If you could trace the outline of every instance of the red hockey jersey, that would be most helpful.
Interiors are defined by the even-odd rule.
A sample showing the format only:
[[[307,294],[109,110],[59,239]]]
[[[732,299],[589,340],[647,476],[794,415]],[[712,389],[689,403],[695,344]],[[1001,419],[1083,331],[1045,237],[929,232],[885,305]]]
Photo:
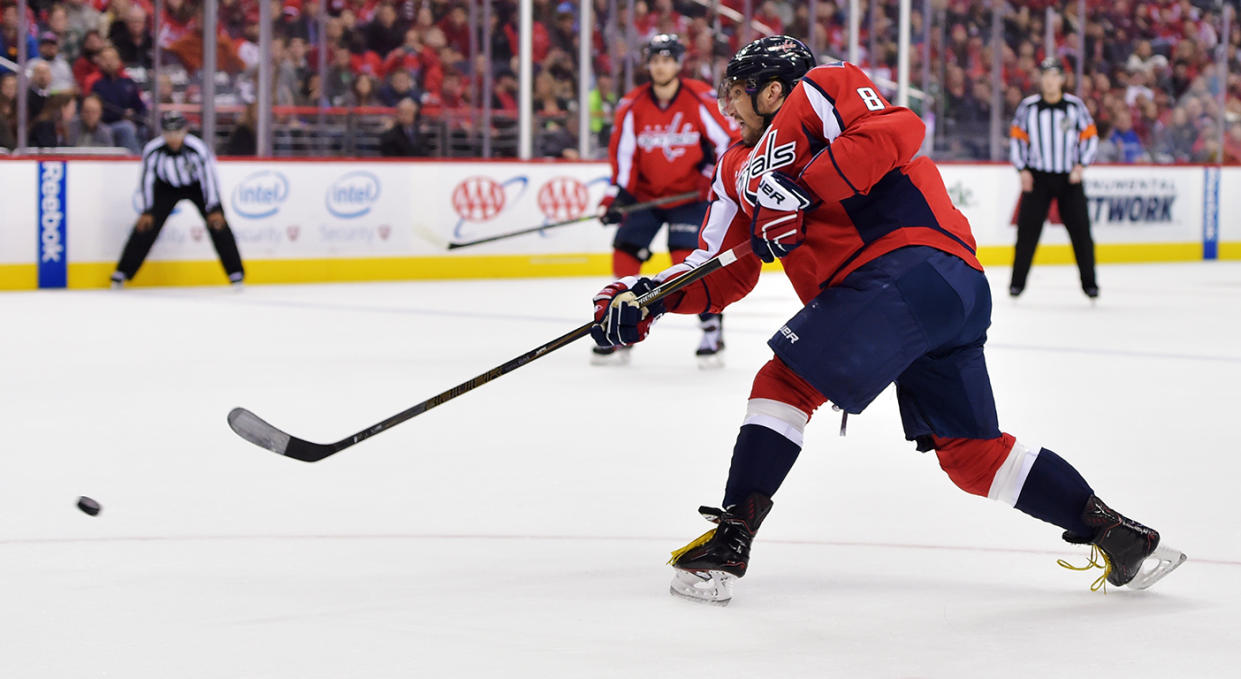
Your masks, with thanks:
[[[634,89],[619,102],[609,146],[613,185],[625,189],[640,202],[693,191],[700,191],[705,194],[710,182],[712,167],[738,135],[737,126],[719,112],[713,87],[697,80],[680,79],[680,86],[666,108],[661,108],[649,83]]]
[[[804,304],[826,287],[837,284],[858,267],[882,255],[908,245],[927,245],[957,256],[981,271],[968,221],[953,205],[936,166],[927,157],[913,159],[923,140],[925,126],[913,111],[887,103],[860,68],[840,62],[813,68],[792,91],[755,147],[733,146],[720,158],[713,182],[711,204],[700,233],[700,247],[684,262],[657,275],[659,281],[671,279],[749,238],[757,188],[762,175],[776,169],[795,178],[823,202],[805,214],[806,234],[805,243],[780,261]],[[748,257],[688,288],[680,298],[671,298],[670,310],[681,313],[717,312],[747,294],[757,282],[761,261]]]

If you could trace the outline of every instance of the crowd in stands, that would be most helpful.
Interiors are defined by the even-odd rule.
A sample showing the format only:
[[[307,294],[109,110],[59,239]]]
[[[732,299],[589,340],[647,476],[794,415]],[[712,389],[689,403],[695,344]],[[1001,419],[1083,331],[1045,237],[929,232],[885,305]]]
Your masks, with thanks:
[[[1218,3],[1204,0],[1088,0],[1086,21],[1077,16],[1077,0],[1009,3],[1002,24],[1001,79],[993,82],[990,4],[958,0],[932,0],[933,20],[925,31],[920,3],[913,3],[912,84],[927,94],[914,103],[935,126],[933,154],[945,159],[987,159],[994,133],[1004,134],[1020,99],[1037,91],[1037,65],[1046,55],[1061,58],[1069,76],[1066,91],[1079,92],[1095,117],[1101,139],[1099,162],[1241,162],[1241,29],[1229,30],[1224,73],[1217,67],[1222,25]],[[515,155],[518,99],[517,0],[493,0],[490,25],[482,26],[481,4],[458,0],[327,0],[324,18],[318,0],[271,0],[274,20],[272,49],[274,129],[314,135],[320,105],[383,120],[372,151],[388,155],[444,154],[446,145],[476,156],[485,136],[495,155]],[[30,56],[29,129],[30,145],[120,145],[134,151],[153,133],[145,127],[152,104],[198,104],[202,89],[201,0],[164,0],[158,36],[152,32],[152,0],[30,0],[26,36],[18,36],[16,2],[0,0],[0,56],[16,62],[17,42],[25,39]],[[822,54],[844,56],[848,2],[819,1],[812,27],[807,2],[753,0],[754,23],[748,32],[733,17],[744,11],[742,0],[720,0],[726,10],[716,18],[707,0],[637,0],[632,18],[625,0],[593,0],[592,30],[581,31],[578,1],[534,0],[533,49],[537,155],[576,158],[578,115],[588,115],[594,148],[605,147],[613,110],[627,82],[642,82],[643,72],[628,44],[631,33],[638,45],[657,32],[676,32],[688,47],[683,74],[711,82],[741,43],[761,31],[814,38]],[[239,111],[220,152],[252,153],[259,46],[259,0],[219,0],[216,105]],[[861,62],[881,84],[896,80],[898,0],[877,0],[861,22]],[[13,147],[16,79],[0,65],[0,146]],[[591,40],[593,83],[586,112],[578,111],[578,40]],[[1044,54],[1045,10],[1055,8],[1055,54]],[[991,125],[992,87],[1000,88],[1001,126]],[[929,82],[923,83],[922,44],[930,34]],[[494,115],[487,130],[479,109],[489,100]],[[157,43],[161,59],[158,82],[152,76]],[[1080,90],[1075,78],[1079,60],[1085,70]],[[1219,129],[1221,93],[1225,130]],[[471,20],[482,28],[472,40]],[[482,55],[489,42],[492,61]]]
[[[1048,55],[1062,60],[1068,76],[1066,92],[1079,93],[1096,122],[1100,140],[1098,162],[1146,162],[1241,163],[1241,60],[1237,59],[1241,36],[1234,17],[1224,49],[1227,67],[1222,71],[1217,67],[1222,38],[1221,6],[1216,2],[1177,0],[1091,2],[1087,3],[1085,25],[1077,15],[1077,3],[1026,2],[1009,10],[1002,25],[1002,118],[1006,128],[1021,98],[1038,90],[1037,64]],[[992,87],[991,16],[977,3],[949,0],[944,18],[942,59],[930,66],[943,73],[937,150],[954,157],[986,157],[986,145]],[[1058,12],[1053,27],[1055,52],[1045,51],[1045,9],[1050,3]],[[896,46],[885,42],[882,47],[890,56]],[[1079,62],[1084,74],[1079,88],[1077,81]],[[1223,136],[1219,128],[1223,98]]]

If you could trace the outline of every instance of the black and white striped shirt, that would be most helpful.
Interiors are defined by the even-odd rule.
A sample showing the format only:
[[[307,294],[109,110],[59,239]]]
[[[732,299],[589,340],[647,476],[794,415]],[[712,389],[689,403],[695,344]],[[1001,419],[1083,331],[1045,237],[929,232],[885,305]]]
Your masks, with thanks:
[[[221,202],[215,158],[202,140],[188,133],[179,151],[175,152],[168,148],[162,136],[154,139],[145,146],[143,152],[141,185],[143,196],[143,211],[153,210],[155,186],[157,181],[176,187],[188,187],[197,186],[201,192],[208,213],[220,208]]]
[[[1076,164],[1088,165],[1093,161],[1097,151],[1098,135],[1094,122],[1082,100],[1067,93],[1055,104],[1046,103],[1040,95],[1033,95],[1024,99],[1018,107],[1010,132],[1010,159],[1018,170],[1031,170],[1052,173],[1070,173]]]

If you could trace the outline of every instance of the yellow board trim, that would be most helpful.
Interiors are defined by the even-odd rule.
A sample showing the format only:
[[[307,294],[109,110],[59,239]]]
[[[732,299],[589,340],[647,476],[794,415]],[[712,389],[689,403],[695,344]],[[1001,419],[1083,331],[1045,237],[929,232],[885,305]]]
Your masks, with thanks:
[[[611,277],[611,253],[606,253],[473,256],[427,256],[423,257],[255,260],[246,262],[247,284],[507,278],[573,276]],[[225,273],[217,261],[162,261],[146,263],[132,284],[136,286],[190,286],[227,284]],[[1201,243],[1147,243],[1143,244],[1097,244],[1096,256],[1099,263],[1202,261]],[[69,263],[68,287],[76,289],[105,288],[116,265],[111,262]],[[0,290],[31,290],[37,288],[37,267],[32,264],[0,264]],[[1035,259],[1037,265],[1069,265],[1075,262],[1070,245],[1045,245],[1038,249]],[[983,246],[977,252],[984,266],[1009,266],[1012,260],[1012,246]],[[1219,244],[1219,259],[1241,260],[1241,241]],[[668,254],[655,255],[643,268],[644,273],[658,272],[670,265]],[[764,271],[779,271],[779,263],[764,265]]]
[[[1101,263],[1124,263],[1201,261],[1203,257],[1203,244],[1199,243],[1155,243],[1121,244],[1110,243],[1096,244],[1096,262]],[[1051,265],[1074,264],[1075,259],[1070,245],[1042,245],[1036,251],[1034,261],[1036,265]],[[985,266],[1011,266],[1013,257],[1013,246],[985,246],[978,249],[979,260]]]
[[[0,290],[32,290],[37,289],[37,266],[33,264],[0,264]]]

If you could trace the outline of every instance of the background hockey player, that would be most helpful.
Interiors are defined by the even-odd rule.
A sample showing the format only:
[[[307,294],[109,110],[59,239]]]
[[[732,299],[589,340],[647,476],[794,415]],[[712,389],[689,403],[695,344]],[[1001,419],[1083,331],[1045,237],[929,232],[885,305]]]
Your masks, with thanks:
[[[714,602],[728,601],[733,580],[746,572],[751,541],[772,506],[771,500],[800,453],[804,428],[815,409],[829,400],[848,413],[859,413],[893,381],[906,437],[922,451],[935,450],[941,467],[960,489],[997,500],[1064,529],[1066,541],[1093,544],[1092,561],[1106,570],[1097,582],[1145,588],[1183,562],[1184,555],[1160,544],[1160,534],[1109,509],[1070,463],[1048,449],[1000,430],[983,352],[991,309],[990,288],[975,255],[975,242],[965,217],[952,205],[935,164],[926,157],[913,159],[923,140],[924,125],[912,111],[889,104],[860,69],[841,61],[817,67],[805,45],[784,35],[760,39],[741,49],[729,64],[720,89],[721,107],[741,125],[743,141],[721,157],[713,184],[714,199],[701,234],[704,247],[654,278],[625,277],[595,296],[594,339],[602,346],[628,345],[642,340],[659,314],[718,311],[747,294],[758,281],[760,262],[748,257],[645,310],[636,305],[634,296],[692,269],[718,253],[747,241],[765,262],[779,258],[804,307],[768,341],[775,355],[757,374],[733,454],[721,507],[699,510],[720,526],[674,553],[673,593]],[[1159,560],[1156,569],[1138,572],[1151,554]]]
[[[650,245],[663,224],[668,224],[667,242],[673,263],[681,263],[698,245],[698,233],[706,211],[712,166],[735,139],[735,127],[721,115],[715,101],[714,87],[700,81],[678,77],[685,48],[674,34],[658,34],[643,49],[651,81],[630,91],[619,103],[609,147],[613,181],[599,207],[603,224],[620,223],[613,244],[613,273],[617,278],[638,274],[642,263],[651,258]],[[697,354],[704,366],[715,365],[723,348],[721,315],[703,312],[699,317],[703,334]],[[622,217],[616,208],[698,190],[701,197],[628,213]],[[601,364],[626,361],[628,352],[609,347],[595,347],[593,362]]]
[[[161,119],[162,135],[148,143],[143,150],[140,185],[143,204],[142,211],[125,245],[116,269],[111,278],[113,288],[119,288],[133,278],[145,259],[176,204],[183,200],[191,201],[205,220],[210,237],[231,284],[238,287],[243,283],[244,270],[234,235],[225,219],[214,155],[202,140],[188,132],[188,120],[176,111],[165,113]]]

